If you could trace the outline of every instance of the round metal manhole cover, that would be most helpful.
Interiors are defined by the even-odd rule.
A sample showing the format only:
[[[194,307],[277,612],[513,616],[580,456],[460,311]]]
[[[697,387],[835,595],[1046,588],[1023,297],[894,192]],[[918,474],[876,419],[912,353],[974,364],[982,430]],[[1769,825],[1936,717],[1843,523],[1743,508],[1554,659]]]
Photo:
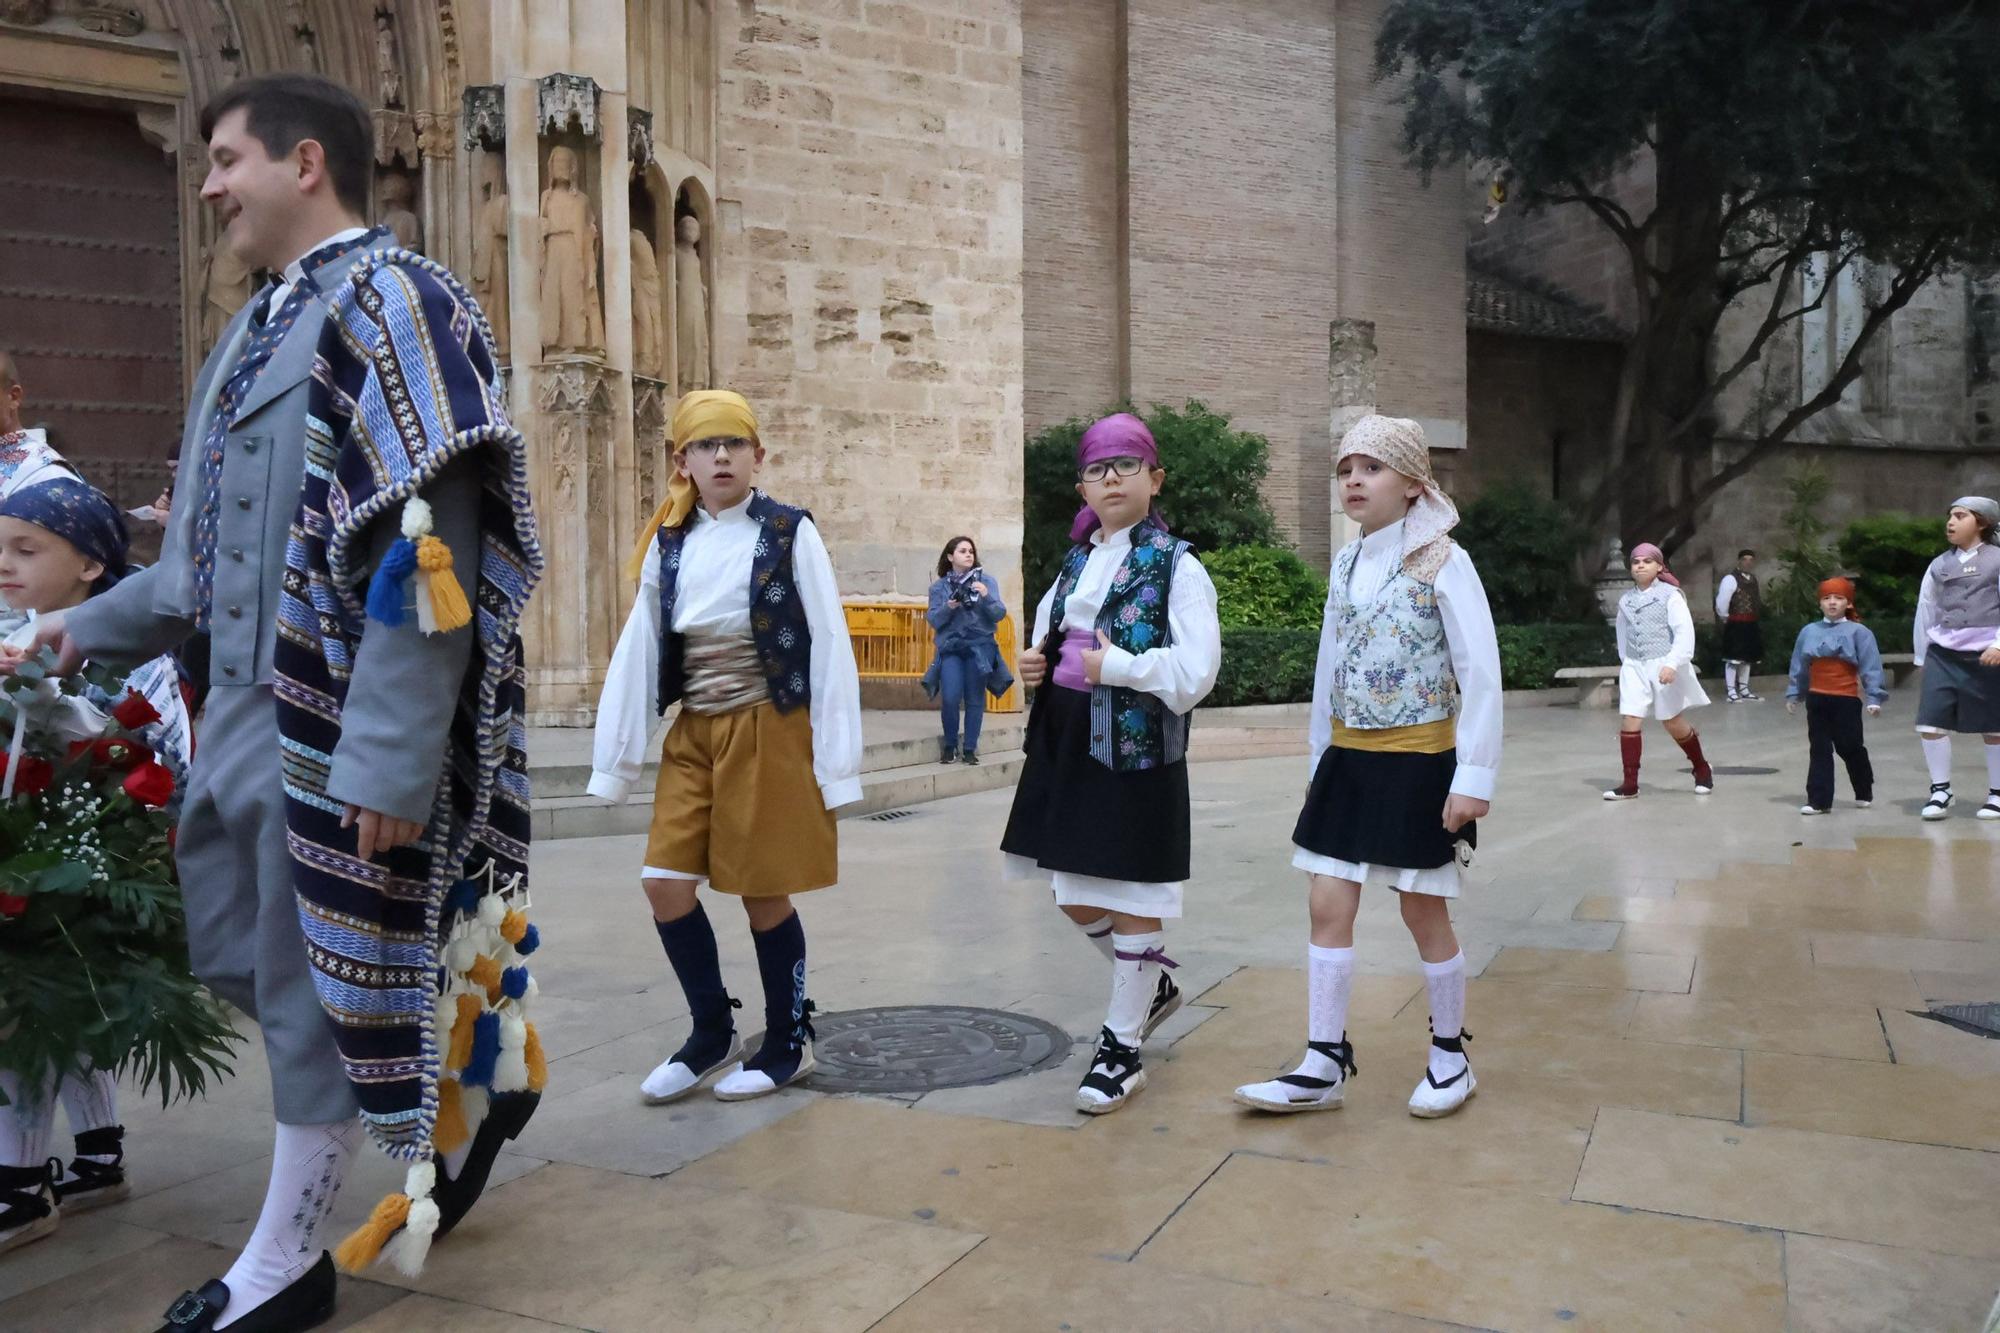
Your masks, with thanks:
[[[816,1068],[804,1084],[819,1091],[915,1094],[946,1088],[988,1084],[1062,1063],[1071,1051],[1072,1037],[1058,1026],[1021,1013],[961,1006],[937,1005],[881,1007],[814,1015]],[[748,1039],[745,1050],[758,1049],[761,1033]]]

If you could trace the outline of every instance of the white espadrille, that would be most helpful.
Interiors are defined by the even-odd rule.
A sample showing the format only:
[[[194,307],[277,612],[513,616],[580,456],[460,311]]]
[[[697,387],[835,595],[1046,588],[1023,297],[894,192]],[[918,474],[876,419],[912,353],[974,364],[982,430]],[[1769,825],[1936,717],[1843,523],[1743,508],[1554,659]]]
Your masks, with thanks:
[[[656,1067],[641,1084],[642,1099],[648,1105],[662,1105],[676,1101],[692,1093],[711,1077],[727,1069],[741,1054],[741,1038],[733,1034],[727,1047],[721,1056],[697,1070],[678,1058],[672,1058]]]
[[[1234,1093],[1234,1102],[1257,1110],[1281,1114],[1338,1109],[1344,1104],[1344,1088],[1347,1078],[1356,1072],[1351,1044],[1344,1039],[1336,1043],[1308,1043],[1308,1056],[1293,1072],[1268,1081],[1241,1086]],[[1330,1066],[1332,1077],[1325,1077],[1307,1070],[1327,1070]]]

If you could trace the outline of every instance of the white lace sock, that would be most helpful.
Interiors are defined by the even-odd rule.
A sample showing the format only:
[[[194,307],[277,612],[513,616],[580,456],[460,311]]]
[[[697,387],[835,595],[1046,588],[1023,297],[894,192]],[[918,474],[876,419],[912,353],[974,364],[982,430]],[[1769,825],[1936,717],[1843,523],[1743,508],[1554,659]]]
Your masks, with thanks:
[[[1461,1034],[1465,1009],[1466,989],[1465,960],[1462,950],[1449,959],[1438,963],[1424,962],[1423,967],[1429,1000],[1433,1036],[1453,1039]],[[1444,1051],[1434,1045],[1429,1048],[1429,1066],[1434,1079],[1441,1081],[1458,1073],[1467,1063],[1463,1053]]]
[[[305,1275],[316,1263],[331,1238],[320,1233],[331,1214],[362,1132],[358,1116],[339,1123],[301,1126],[278,1123],[267,1196],[251,1238],[223,1279],[230,1292],[228,1307],[214,1325],[219,1330],[235,1322]]]
[[[1078,928],[1098,950],[1107,962],[1115,962],[1113,939],[1113,927],[1111,915],[1107,914],[1094,921],[1088,922],[1075,922]]]
[[[94,1070],[86,1078],[68,1077],[62,1081],[60,1092],[72,1136],[79,1136],[91,1130],[106,1128],[118,1125],[117,1093],[115,1076]],[[92,1155],[91,1159],[107,1165],[112,1164],[117,1158],[104,1155]]]
[[[1119,1042],[1127,1046],[1136,1047],[1155,992],[1160,965],[1156,956],[1165,938],[1162,931],[1138,934],[1116,934],[1112,936],[1114,953],[1112,994],[1105,1025]]]
[[[55,1098],[53,1088],[44,1088],[38,1101],[28,1095],[19,1076],[11,1072],[0,1071],[0,1090],[7,1098],[8,1104],[0,1109],[0,1166],[29,1167],[44,1165],[51,1155]]]
[[[1736,692],[1739,684],[1740,664],[1734,661],[1725,661],[1725,680],[1727,691],[1732,694]]]
[[[1931,784],[1948,784],[1951,780],[1951,742],[1948,735],[1931,736],[1919,733]]]
[[[2000,744],[1989,742],[1983,746],[1985,757],[1989,790],[2000,789]]]
[[[1329,948],[1309,944],[1308,970],[1309,992],[1308,1036],[1310,1042],[1337,1043],[1344,1038],[1354,965],[1353,947]],[[1334,1061],[1309,1048],[1295,1073],[1318,1079],[1337,1080],[1342,1076]]]

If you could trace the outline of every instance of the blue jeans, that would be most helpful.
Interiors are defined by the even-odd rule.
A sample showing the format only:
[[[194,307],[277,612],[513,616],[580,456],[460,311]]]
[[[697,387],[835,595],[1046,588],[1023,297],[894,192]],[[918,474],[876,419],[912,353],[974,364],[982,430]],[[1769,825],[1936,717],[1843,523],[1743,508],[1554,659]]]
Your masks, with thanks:
[[[939,657],[939,689],[944,745],[954,748],[958,746],[960,709],[964,714],[964,751],[977,752],[986,704],[984,681],[977,654],[951,651]]]

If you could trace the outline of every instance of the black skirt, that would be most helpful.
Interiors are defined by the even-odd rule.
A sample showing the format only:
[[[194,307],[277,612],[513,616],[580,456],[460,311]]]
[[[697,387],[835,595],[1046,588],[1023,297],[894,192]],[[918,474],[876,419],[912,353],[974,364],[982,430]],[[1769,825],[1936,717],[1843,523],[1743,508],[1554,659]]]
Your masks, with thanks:
[[[1455,749],[1436,754],[1387,753],[1330,747],[1322,754],[1293,834],[1294,844],[1308,851],[1351,863],[1418,870],[1442,867],[1456,858],[1456,840],[1476,847],[1476,823],[1467,823],[1456,836],[1446,832],[1441,821],[1456,767]]]
[[[1115,772],[1090,756],[1090,696],[1085,693],[1051,684],[1038,689],[1027,727],[1024,765],[1000,848],[1005,852],[1029,858],[1046,870],[1145,883],[1176,883],[1190,878],[1190,808],[1186,760],[1142,770]]]
[[[1724,660],[1757,664],[1763,656],[1763,641],[1760,622],[1754,621],[1732,621],[1723,623],[1721,636],[1722,654]]]

